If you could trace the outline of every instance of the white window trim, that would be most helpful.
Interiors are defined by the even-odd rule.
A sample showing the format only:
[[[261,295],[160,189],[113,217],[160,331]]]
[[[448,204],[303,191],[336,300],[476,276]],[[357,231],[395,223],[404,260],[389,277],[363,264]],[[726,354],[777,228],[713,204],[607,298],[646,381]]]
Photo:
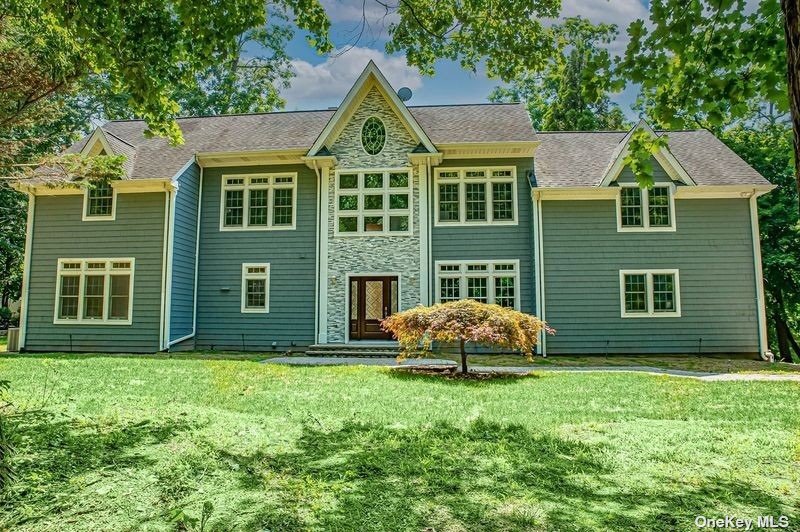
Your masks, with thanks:
[[[434,199],[435,203],[434,222],[434,227],[499,225],[518,226],[519,213],[517,171],[516,166],[495,166],[485,167],[443,167],[435,169],[434,190]],[[465,182],[483,182],[488,184],[486,197],[487,219],[482,221],[466,221],[466,191]],[[493,221],[493,203],[491,183],[512,182],[513,211],[511,220]],[[440,221],[439,184],[458,184],[459,196],[459,221]],[[466,171],[480,171],[481,169],[487,173],[487,177],[479,178],[466,178]],[[510,170],[512,173],[511,177],[491,177],[491,171]],[[441,172],[452,172],[456,170],[459,174],[458,178],[440,178]]]
[[[271,231],[292,230],[296,229],[298,187],[298,172],[274,172],[272,173],[237,174],[225,174],[221,175],[220,190],[219,231]],[[273,226],[274,194],[274,189],[292,189],[292,225]],[[267,201],[267,225],[249,226],[249,193],[250,189],[263,189],[268,190]],[[239,226],[225,226],[225,194],[226,190],[244,190],[243,199],[243,224]],[[286,177],[291,176],[293,180],[291,184],[262,184],[250,185],[250,180],[254,178],[261,178]],[[244,185],[226,185],[227,179],[244,179]]]
[[[385,149],[388,142],[388,132],[386,127],[386,123],[380,116],[376,115],[370,115],[363,120],[360,127],[358,131],[359,140],[359,144],[364,154],[371,157],[380,155]],[[383,126],[384,130],[384,142],[381,150],[374,154],[370,154],[366,149],[363,144],[363,129],[366,122],[371,118],[375,118],[379,120]]]
[[[337,169],[334,173],[334,214],[333,221],[335,237],[354,237],[387,236],[405,237],[412,236],[414,232],[413,218],[414,208],[413,185],[413,168],[409,167],[399,168],[372,168],[350,169]],[[361,230],[363,216],[378,216],[380,212],[384,218],[384,231],[365,231]],[[371,173],[383,173],[386,186],[381,189],[368,189],[361,186],[365,175]],[[378,191],[383,195],[384,206],[383,211],[365,211],[363,203],[365,195],[377,195]],[[394,194],[403,194],[408,193],[409,199],[408,209],[389,209],[389,195]],[[358,195],[358,210],[339,211],[339,196]],[[408,188],[390,188],[389,183],[389,173],[408,173]],[[358,218],[357,232],[340,232],[339,227],[339,216]],[[401,216],[408,216],[408,231],[390,231],[390,215]],[[339,179],[342,174],[348,175],[357,174],[359,187],[353,189],[339,189]]]
[[[505,260],[501,259],[485,261],[435,261],[434,265],[436,277],[434,302],[441,303],[441,279],[446,278],[460,278],[459,288],[460,292],[460,299],[467,299],[467,279],[471,277],[486,277],[490,280],[487,284],[487,301],[491,304],[495,304],[495,287],[494,278],[499,277],[514,277],[515,288],[514,305],[515,310],[521,309],[520,261],[516,259]],[[467,265],[486,265],[488,270],[479,272],[467,272]],[[494,270],[495,264],[514,264],[514,271],[502,270]],[[441,272],[440,266],[459,266],[459,272]]]
[[[132,324],[133,313],[135,258],[129,257],[122,257],[118,258],[59,258],[57,264],[54,315],[53,324],[88,325],[113,325],[128,326]],[[124,320],[116,319],[110,319],[108,316],[110,292],[110,276],[115,273],[126,273],[130,275],[129,292],[128,319]],[[85,279],[86,275],[100,275],[104,275],[103,319],[83,318]],[[78,293],[77,319],[65,319],[59,318],[59,313],[62,279],[62,273],[68,273],[73,274],[77,273],[80,277]],[[130,269],[111,270],[111,262],[130,262]],[[89,270],[86,265],[91,262],[106,262],[104,270]],[[82,267],[78,270],[64,270],[62,264],[80,262]]]
[[[679,269],[638,269],[634,270],[619,270],[621,318],[650,318],[673,317],[681,317],[681,306]],[[627,312],[625,306],[625,275],[646,275],[646,280],[647,302],[648,308],[647,312]],[[669,312],[654,312],[653,274],[670,274],[674,275],[674,285],[675,311]]]
[[[111,184],[112,194],[112,207],[110,215],[96,216],[98,215],[92,216],[88,215],[89,199],[89,188],[84,188],[83,195],[82,221],[90,222],[93,221],[114,221],[116,218],[116,211],[118,199],[117,196],[117,189]]]
[[[676,232],[676,226],[675,196],[676,188],[674,183],[659,182],[654,184],[654,187],[668,187],[670,215],[670,226],[650,227],[649,204],[649,189],[642,188],[642,221],[643,225],[640,227],[622,226],[622,213],[621,194],[623,188],[639,188],[639,185],[635,183],[620,183],[616,196],[616,208],[617,232]]]
[[[241,313],[250,313],[265,314],[269,313],[270,301],[270,280],[271,272],[270,263],[242,263],[242,270],[241,293]],[[248,279],[265,279],[265,308],[246,308],[247,284]],[[247,269],[252,267],[261,268],[266,268],[266,273],[252,274],[248,273]]]

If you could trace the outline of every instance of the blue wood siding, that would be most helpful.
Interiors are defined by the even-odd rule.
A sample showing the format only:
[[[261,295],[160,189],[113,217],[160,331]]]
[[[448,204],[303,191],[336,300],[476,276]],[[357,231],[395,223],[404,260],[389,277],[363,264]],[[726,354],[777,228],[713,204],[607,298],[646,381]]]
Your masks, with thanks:
[[[523,312],[535,313],[535,295],[533,265],[532,202],[527,174],[533,165],[533,159],[492,159],[446,160],[436,168],[460,167],[517,166],[517,193],[518,225],[506,226],[499,225],[436,227],[434,222],[437,210],[435,203],[435,181],[432,176],[431,199],[432,240],[431,289],[433,302],[437,301],[435,261],[452,260],[464,261],[518,259],[520,263],[520,307]]]
[[[191,334],[193,325],[197,227],[198,203],[200,169],[197,164],[192,164],[178,179],[179,188],[175,200],[175,211],[173,241],[170,322],[170,342]]]
[[[201,239],[199,267],[197,330],[195,340],[188,342],[200,349],[271,350],[274,341],[276,350],[288,350],[294,345],[305,346],[314,342],[316,278],[317,179],[314,171],[303,165],[292,165],[204,169],[201,216]],[[298,175],[296,229],[268,231],[220,231],[220,200],[222,175],[296,171]],[[241,272],[243,263],[271,263],[269,314],[241,313]]]
[[[544,270],[546,319],[558,332],[547,339],[548,354],[593,353],[709,353],[758,352],[758,320],[748,199],[676,200],[677,232],[653,233],[618,233],[616,225],[616,205],[614,201],[543,201]],[[682,315],[678,318],[621,318],[619,269],[679,269],[680,294]]]
[[[35,351],[118,352],[155,352],[159,347],[164,221],[166,193],[126,193],[117,195],[116,220],[82,222],[83,195],[41,196],[36,197],[31,257],[26,350]],[[73,325],[53,324],[58,258],[102,258],[135,257],[132,325]]]

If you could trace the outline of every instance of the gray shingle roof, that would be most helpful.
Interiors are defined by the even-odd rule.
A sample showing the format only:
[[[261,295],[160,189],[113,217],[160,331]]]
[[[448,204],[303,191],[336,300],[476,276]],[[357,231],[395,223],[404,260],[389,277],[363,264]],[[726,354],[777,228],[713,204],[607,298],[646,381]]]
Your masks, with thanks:
[[[128,175],[133,179],[173,177],[195,153],[292,149],[309,149],[334,114],[335,110],[321,110],[238,115],[180,118],[178,122],[183,132],[185,144],[172,148],[164,138],[144,138],[146,126],[143,121],[111,121],[102,126],[109,138],[117,141],[111,148],[119,148],[130,158]],[[411,113],[434,144],[473,142],[534,141],[536,137],[524,107],[519,104],[478,104],[472,105],[408,107]],[[71,147],[69,151],[79,151],[87,140],[83,139]],[[135,151],[131,153],[131,146],[135,146]]]
[[[534,163],[537,185],[543,187],[598,186],[617,149],[627,132],[539,132],[541,144],[537,150]],[[669,139],[669,149],[675,158],[697,185],[769,185],[769,182],[711,133],[706,130],[665,132]]]

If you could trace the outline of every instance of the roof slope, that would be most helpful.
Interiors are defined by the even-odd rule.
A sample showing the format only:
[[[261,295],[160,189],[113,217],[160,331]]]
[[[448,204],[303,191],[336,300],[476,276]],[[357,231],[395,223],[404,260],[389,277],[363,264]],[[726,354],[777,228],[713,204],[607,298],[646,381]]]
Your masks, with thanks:
[[[116,151],[118,147],[125,148],[121,152],[129,157],[131,166],[128,176],[133,179],[173,177],[196,153],[298,149],[307,150],[315,141],[333,115],[335,110],[318,110],[181,118],[177,119],[185,140],[183,145],[176,147],[170,146],[165,138],[145,138],[146,123],[137,120],[108,122],[102,126],[109,138],[118,140],[112,148]],[[479,104],[471,105],[409,107],[410,112],[435,144],[471,142],[496,142],[535,141],[536,137],[525,109],[521,104]],[[79,151],[88,140],[84,138],[71,147],[69,151]]]
[[[538,187],[583,187],[598,186],[606,169],[611,162],[618,147],[628,131],[612,132],[539,132],[541,144],[537,150],[534,165]],[[667,134],[669,150],[692,179],[699,185],[769,185],[768,181],[710,132],[705,130],[658,132]]]

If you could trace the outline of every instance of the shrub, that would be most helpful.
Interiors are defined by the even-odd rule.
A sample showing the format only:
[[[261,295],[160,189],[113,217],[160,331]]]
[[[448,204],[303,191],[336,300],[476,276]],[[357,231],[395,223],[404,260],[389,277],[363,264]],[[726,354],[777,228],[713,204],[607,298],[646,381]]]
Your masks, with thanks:
[[[471,300],[462,300],[427,307],[421,306],[389,316],[381,323],[384,330],[393,333],[400,345],[403,358],[422,350],[430,351],[432,342],[458,343],[460,348],[462,373],[467,373],[467,357],[465,348],[467,343],[499,347],[519,351],[531,360],[541,331],[552,334],[556,332],[535,316],[499,306],[481,303]]]

